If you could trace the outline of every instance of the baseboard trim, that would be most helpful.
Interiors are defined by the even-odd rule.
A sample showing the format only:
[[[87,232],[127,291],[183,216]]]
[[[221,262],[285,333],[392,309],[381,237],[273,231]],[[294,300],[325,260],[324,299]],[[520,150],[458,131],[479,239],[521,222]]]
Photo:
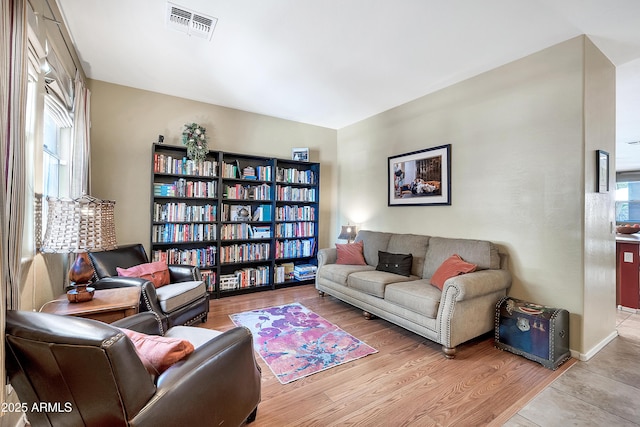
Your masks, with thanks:
[[[603,348],[614,339],[619,335],[616,329],[608,336],[595,346],[586,353],[580,353],[571,349],[571,356],[581,361],[587,361],[597,354]]]

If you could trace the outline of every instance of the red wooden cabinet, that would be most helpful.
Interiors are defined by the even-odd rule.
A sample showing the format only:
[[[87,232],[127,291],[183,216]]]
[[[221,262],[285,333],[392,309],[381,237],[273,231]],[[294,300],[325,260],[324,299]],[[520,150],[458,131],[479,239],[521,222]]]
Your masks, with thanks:
[[[620,238],[617,242],[617,304],[621,306],[636,309],[640,309],[640,240],[636,241],[624,241]]]

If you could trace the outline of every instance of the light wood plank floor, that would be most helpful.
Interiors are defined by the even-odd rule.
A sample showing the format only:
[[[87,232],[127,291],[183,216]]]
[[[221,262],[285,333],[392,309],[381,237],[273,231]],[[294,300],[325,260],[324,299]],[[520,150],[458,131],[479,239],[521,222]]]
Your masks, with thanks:
[[[249,310],[294,302],[298,302],[377,349],[377,353],[281,386],[261,357],[256,356],[262,369],[262,400],[253,427],[274,426],[461,426],[502,425],[531,399],[576,361],[571,359],[554,372],[516,355],[498,350],[493,345],[493,337],[488,335],[460,346],[454,361],[443,358],[439,345],[381,319],[365,320],[360,310],[332,297],[320,297],[312,284],[298,287],[230,297],[211,301],[211,310],[205,327],[224,331],[234,326],[227,315]]]

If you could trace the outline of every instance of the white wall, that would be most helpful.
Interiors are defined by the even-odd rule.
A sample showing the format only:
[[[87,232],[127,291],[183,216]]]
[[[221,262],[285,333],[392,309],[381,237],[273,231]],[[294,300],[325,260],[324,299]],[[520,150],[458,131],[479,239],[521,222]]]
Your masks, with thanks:
[[[579,37],[408,103],[338,131],[339,222],[353,221],[363,229],[492,240],[510,255],[510,269],[515,277],[510,295],[551,306],[565,308],[571,312],[571,349],[582,352],[611,333],[615,325],[610,319],[615,310],[615,250],[613,234],[598,233],[598,270],[607,272],[585,282],[585,247],[595,236],[585,230],[585,193],[593,193],[594,147],[614,152],[613,104],[590,102],[590,117],[604,117],[598,129],[599,137],[585,147],[585,67],[598,67],[598,73],[590,73],[590,85],[602,85],[613,94],[614,87],[609,84],[615,69],[605,60],[585,61],[585,43],[589,44],[590,58],[599,52],[583,37]],[[436,146],[452,143],[452,206],[387,207],[387,157]],[[583,331],[582,323],[587,302],[590,313],[604,311],[606,321],[596,330]],[[608,212],[590,218],[589,230],[608,228]],[[593,205],[599,211],[608,209],[605,203]],[[600,289],[595,295],[591,296],[592,289]],[[604,294],[609,297],[605,300],[597,299]],[[594,89],[593,96],[603,89]]]

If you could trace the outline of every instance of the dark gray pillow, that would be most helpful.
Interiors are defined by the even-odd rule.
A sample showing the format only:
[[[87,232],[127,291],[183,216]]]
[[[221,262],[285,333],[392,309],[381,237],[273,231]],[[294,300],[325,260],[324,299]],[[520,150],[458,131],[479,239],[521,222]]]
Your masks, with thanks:
[[[412,254],[395,254],[382,251],[378,251],[379,262],[375,270],[389,272],[409,277],[411,273],[412,262],[413,258]]]

